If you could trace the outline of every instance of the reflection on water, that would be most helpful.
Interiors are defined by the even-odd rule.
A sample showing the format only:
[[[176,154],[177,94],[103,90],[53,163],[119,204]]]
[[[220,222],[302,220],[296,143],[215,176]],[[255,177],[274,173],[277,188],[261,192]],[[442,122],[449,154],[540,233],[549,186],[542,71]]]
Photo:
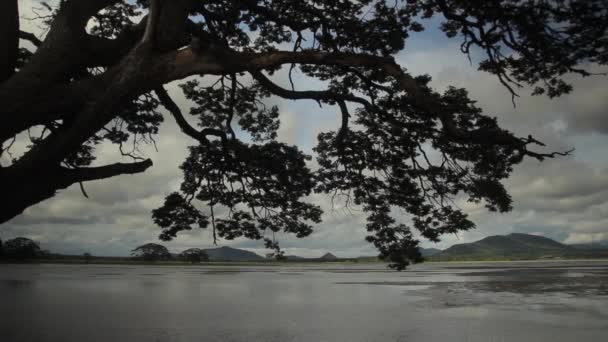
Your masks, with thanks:
[[[449,264],[417,265],[407,272],[395,273],[379,265],[264,267],[224,267],[202,266],[174,267],[83,265],[0,265],[0,341],[340,341],[572,341],[602,341],[608,332],[608,262],[550,262],[545,263]]]

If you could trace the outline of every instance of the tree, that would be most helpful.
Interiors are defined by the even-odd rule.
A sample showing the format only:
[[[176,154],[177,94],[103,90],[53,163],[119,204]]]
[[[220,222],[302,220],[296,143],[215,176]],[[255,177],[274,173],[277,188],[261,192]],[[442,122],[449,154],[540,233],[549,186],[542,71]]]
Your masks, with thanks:
[[[4,259],[5,254],[4,251],[4,247],[3,242],[0,238],[0,260]]]
[[[166,247],[159,244],[151,243],[147,243],[136,248],[131,251],[132,256],[136,258],[140,258],[146,261],[152,261],[167,260],[171,259],[171,255]]]
[[[23,260],[34,259],[40,257],[42,254],[40,247],[37,243],[30,239],[23,237],[19,237],[6,241],[3,249],[7,259],[18,260],[22,261]]]
[[[91,253],[87,252],[86,251],[83,255],[83,256],[85,263],[89,264],[92,260],[92,256]]]
[[[153,161],[125,151],[125,147],[153,141],[164,116],[161,106],[194,143],[182,168],[185,177],[180,190],[167,196],[164,205],[153,212],[154,221],[162,228],[161,239],[169,240],[182,230],[211,226],[215,235],[228,239],[241,236],[261,240],[264,231],[284,231],[304,238],[321,219],[321,209],[305,200],[312,193],[326,193],[360,207],[368,214],[368,240],[398,268],[420,259],[414,229],[424,238],[437,241],[442,234],[472,229],[475,225],[449,200],[461,194],[474,202],[484,201],[490,210],[510,211],[511,199],[501,182],[526,156],[540,160],[562,154],[533,151],[531,146],[543,144],[530,136],[521,138],[499,127],[495,119],[481,113],[464,89],[450,88],[442,94],[429,88],[429,76],[409,74],[392,56],[403,49],[410,33],[424,30],[423,19],[436,17],[447,36],[462,41],[461,52],[480,51],[484,56],[478,68],[495,75],[514,95],[522,85],[532,85],[536,95],[558,96],[572,89],[562,78],[570,72],[589,77],[588,64],[607,65],[608,4],[605,0],[533,1],[492,0],[324,1],[298,0],[137,0],[66,0],[41,19],[49,28],[44,40],[19,29],[18,0],[6,0],[0,6],[0,142],[5,161],[16,135],[33,131],[30,149],[0,167],[0,183],[3,193],[0,222],[8,221],[30,206],[54,196],[57,191],[71,185],[85,182],[146,171]],[[342,122],[340,129],[320,134],[315,151],[318,167],[312,170],[307,162],[311,158],[296,147],[277,142],[278,107],[263,104],[274,97],[312,101],[336,107]],[[91,167],[99,144],[115,143],[120,154],[134,157],[134,162]],[[192,105],[189,119],[164,88],[164,84],[196,75],[179,86]],[[295,71],[324,85],[323,91],[298,88],[290,75]],[[272,75],[281,69],[288,73],[291,87],[282,87]],[[412,217],[408,225],[396,221],[390,213],[400,208]],[[19,48],[19,39],[28,41],[34,48]],[[228,208],[223,215],[215,214],[214,208]],[[279,246],[266,240],[267,247]]]
[[[202,261],[207,262],[205,261],[209,261],[209,257],[207,253],[205,251],[198,248],[191,248],[186,250],[179,254],[179,256],[180,260],[181,260],[193,263],[199,263]]]

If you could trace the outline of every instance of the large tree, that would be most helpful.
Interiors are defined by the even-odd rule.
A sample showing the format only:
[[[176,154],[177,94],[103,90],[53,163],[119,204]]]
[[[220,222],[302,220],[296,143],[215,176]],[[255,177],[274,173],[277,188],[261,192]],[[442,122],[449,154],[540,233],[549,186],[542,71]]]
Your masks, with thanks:
[[[19,237],[9,240],[7,240],[4,246],[4,253],[7,259],[18,260],[23,261],[21,260],[33,259],[37,258],[43,255],[44,253],[40,248],[39,244],[32,240],[24,237]]]
[[[142,259],[146,261],[154,261],[167,260],[171,259],[171,254],[165,246],[159,244],[153,243],[149,243],[139,246],[131,251],[131,254],[133,257]]]
[[[450,88],[441,94],[430,89],[428,76],[411,74],[392,57],[404,49],[409,33],[423,30],[426,22],[438,22],[448,37],[460,40],[462,53],[480,52],[479,69],[495,74],[514,96],[522,85],[531,85],[535,93],[557,96],[571,91],[563,76],[572,72],[589,77],[588,65],[607,63],[608,4],[603,0],[461,0],[355,1],[333,0],[165,0],[135,1],[105,0],[62,0],[50,14],[38,14],[49,32],[41,39],[20,29],[18,0],[4,0],[0,6],[0,137],[2,148],[0,222],[8,221],[30,206],[54,196],[57,191],[74,184],[141,172],[153,165],[151,160],[92,166],[99,143],[114,143],[121,154],[140,158],[124,150],[127,146],[153,140],[164,117],[160,105],[194,143],[183,166],[184,182],[153,215],[165,239],[172,239],[180,230],[210,226],[220,237],[261,239],[265,231],[284,231],[302,237],[311,234],[312,224],[321,221],[321,209],[305,200],[311,192],[326,193],[362,208],[368,215],[368,239],[399,268],[419,259],[415,232],[436,242],[442,234],[471,229],[474,225],[450,200],[461,195],[474,202],[484,201],[490,210],[508,211],[512,201],[501,182],[526,156],[541,160],[557,154],[530,150],[530,146],[543,144],[529,136],[521,138],[499,127],[494,117],[482,114],[464,89]],[[335,107],[341,118],[341,128],[320,134],[315,150],[318,167],[310,169],[309,157],[297,148],[275,141],[279,115],[277,107],[265,105],[271,97],[313,101]],[[192,105],[185,115],[162,85],[194,75],[179,86]],[[22,156],[6,158],[16,135],[31,132],[31,146]],[[304,89],[292,81],[294,71],[320,83],[324,89]],[[272,74],[285,69],[292,84],[282,87]],[[391,213],[400,208],[411,216],[407,222],[397,222]],[[20,48],[19,40],[28,41],[31,48]],[[279,249],[271,239],[266,245]]]

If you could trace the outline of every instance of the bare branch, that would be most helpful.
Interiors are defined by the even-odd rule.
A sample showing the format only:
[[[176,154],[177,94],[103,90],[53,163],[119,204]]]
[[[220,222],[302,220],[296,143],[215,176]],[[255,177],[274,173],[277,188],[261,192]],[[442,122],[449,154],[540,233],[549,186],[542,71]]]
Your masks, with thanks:
[[[19,31],[19,38],[22,39],[30,41],[34,46],[39,47],[42,45],[42,41],[38,38],[32,33],[27,32],[23,31]]]
[[[79,186],[82,194],[83,194],[84,197],[88,199],[89,197],[86,191],[85,190],[84,186],[82,182],[79,182]]]
[[[525,153],[528,156],[535,158],[540,161],[542,161],[547,158],[554,158],[558,156],[570,156],[575,150],[574,148],[564,152],[538,153],[526,150]]]
[[[225,132],[217,129],[213,129],[209,128],[199,131],[192,127],[187,121],[179,108],[163,87],[158,87],[155,92],[161,103],[171,114],[180,128],[185,134],[202,143],[208,143],[207,136],[211,135],[219,137],[224,141],[227,139]]]

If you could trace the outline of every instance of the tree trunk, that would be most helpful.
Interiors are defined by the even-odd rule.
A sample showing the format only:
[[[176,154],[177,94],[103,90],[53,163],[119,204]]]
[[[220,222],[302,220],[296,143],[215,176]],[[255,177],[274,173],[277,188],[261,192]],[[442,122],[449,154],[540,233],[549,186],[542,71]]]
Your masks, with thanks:
[[[0,82],[4,81],[12,76],[14,72],[17,59],[18,46],[19,42],[19,28],[18,5],[18,0],[2,0],[0,3]]]

